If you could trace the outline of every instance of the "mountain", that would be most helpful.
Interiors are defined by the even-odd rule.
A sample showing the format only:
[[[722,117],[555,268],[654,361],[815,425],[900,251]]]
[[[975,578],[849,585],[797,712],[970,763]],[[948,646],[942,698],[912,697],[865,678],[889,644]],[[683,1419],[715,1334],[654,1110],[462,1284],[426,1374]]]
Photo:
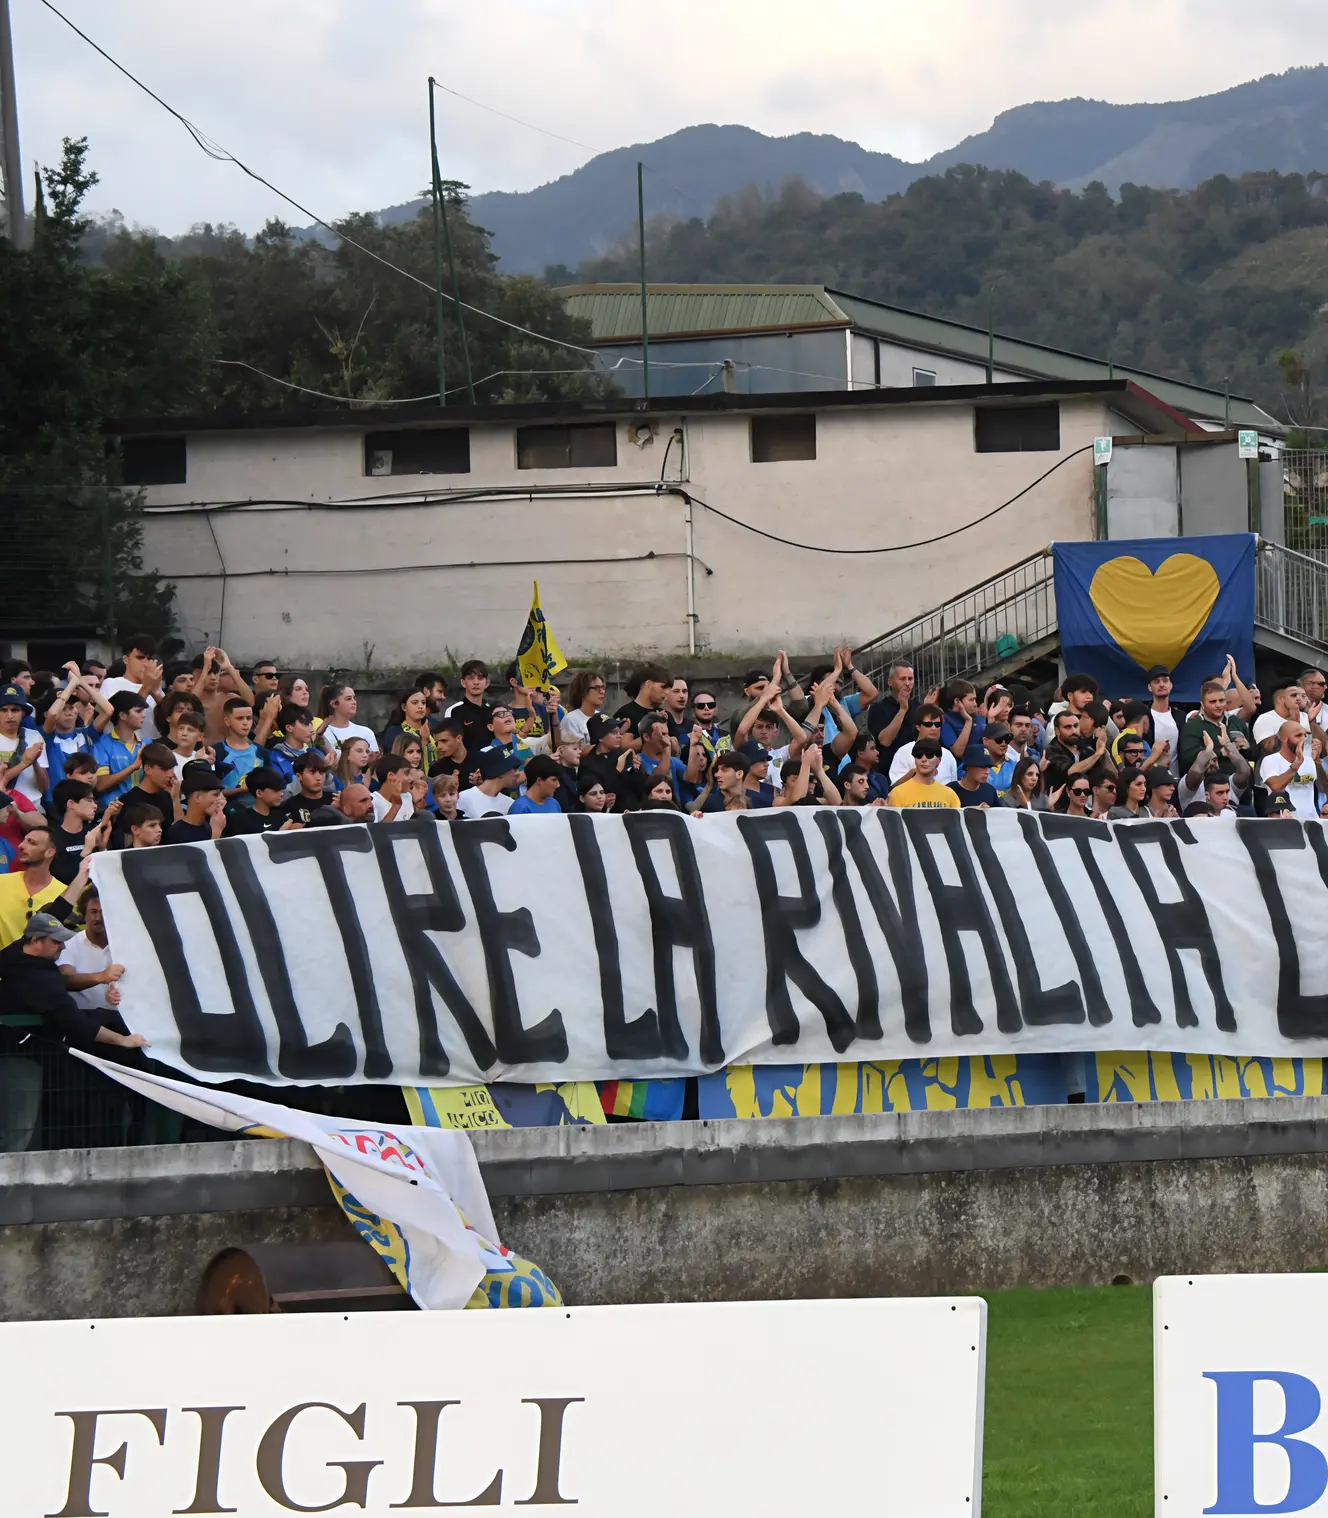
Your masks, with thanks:
[[[541,273],[548,265],[574,266],[603,253],[634,227],[636,212],[635,162],[645,161],[647,214],[708,218],[717,200],[752,185],[777,187],[788,177],[798,177],[825,196],[852,191],[874,201],[905,190],[916,179],[964,163],[1016,170],[1032,179],[1077,188],[1098,179],[1115,195],[1124,182],[1187,190],[1220,173],[1236,177],[1250,170],[1328,171],[1328,67],[1320,65],[1259,79],[1216,94],[1178,102],[1126,105],[1080,99],[1032,103],[1001,113],[989,128],[918,164],[832,136],[807,133],[772,138],[741,125],[694,125],[658,140],[600,154],[572,173],[528,192],[485,192],[472,197],[471,216],[490,230],[505,273]],[[420,201],[380,212],[385,222],[412,218]]]

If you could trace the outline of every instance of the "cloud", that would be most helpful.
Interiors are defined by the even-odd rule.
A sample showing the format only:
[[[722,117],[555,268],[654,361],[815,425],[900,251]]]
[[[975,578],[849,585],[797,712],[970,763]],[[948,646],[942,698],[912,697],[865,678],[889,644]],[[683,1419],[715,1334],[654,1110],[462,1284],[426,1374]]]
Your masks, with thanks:
[[[1303,48],[1320,16],[1321,0],[1281,0],[1252,26],[1243,0],[1117,0],[1111,8],[1067,6],[1060,0],[931,0],[925,8],[888,0],[819,0],[814,13],[792,0],[677,0],[645,20],[640,10],[565,0],[387,0],[371,7],[360,0],[139,0],[57,0],[73,21],[214,138],[323,217],[392,204],[415,196],[428,178],[426,77],[430,73],[479,100],[601,150],[654,138],[699,121],[741,122],[773,134],[826,131],[916,160],[986,128],[996,113],[1026,101],[1084,95],[1121,101],[1184,99],[1308,61]],[[93,205],[172,232],[200,220],[230,220],[251,231],[270,215],[304,219],[232,167],[207,160],[182,128],[34,0],[13,13],[24,160],[55,161],[61,136],[88,135],[101,181]],[[445,95],[439,102],[440,147],[446,172],[481,189],[524,189],[570,171],[591,154]]]

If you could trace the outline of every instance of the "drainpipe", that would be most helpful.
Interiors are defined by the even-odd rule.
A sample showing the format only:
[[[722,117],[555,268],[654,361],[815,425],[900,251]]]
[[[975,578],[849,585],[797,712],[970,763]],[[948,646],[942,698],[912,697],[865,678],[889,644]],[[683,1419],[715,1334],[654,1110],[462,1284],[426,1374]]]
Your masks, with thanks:
[[[694,522],[693,503],[690,494],[684,494],[685,503],[686,545],[687,621],[689,655],[694,657],[696,652],[696,628],[694,554]]]

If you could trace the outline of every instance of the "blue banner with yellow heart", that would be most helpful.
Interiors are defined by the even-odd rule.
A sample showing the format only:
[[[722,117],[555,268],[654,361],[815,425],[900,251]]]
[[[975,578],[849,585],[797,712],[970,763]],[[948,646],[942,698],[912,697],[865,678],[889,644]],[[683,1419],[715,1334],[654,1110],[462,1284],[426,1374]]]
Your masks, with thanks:
[[[1055,593],[1065,671],[1092,675],[1109,697],[1147,697],[1147,671],[1161,665],[1172,674],[1174,700],[1197,701],[1202,681],[1223,671],[1228,654],[1234,655],[1241,679],[1253,681],[1253,633],[1256,537],[1251,533],[1213,536],[1053,544]]]

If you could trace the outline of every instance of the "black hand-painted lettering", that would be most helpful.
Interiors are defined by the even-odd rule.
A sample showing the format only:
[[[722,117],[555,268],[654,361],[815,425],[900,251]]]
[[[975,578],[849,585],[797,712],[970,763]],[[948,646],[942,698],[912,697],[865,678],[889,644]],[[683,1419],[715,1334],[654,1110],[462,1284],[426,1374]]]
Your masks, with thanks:
[[[207,851],[194,845],[180,844],[165,848],[130,850],[121,854],[124,882],[144,923],[151,925],[151,936],[163,972],[172,1012],[180,1033],[181,1059],[196,1070],[259,1078],[271,1076],[266,1037],[248,981],[247,970],[222,892],[211,870]],[[205,910],[216,942],[233,1010],[228,1013],[204,1012],[181,935],[170,908],[170,896],[197,895]]]
[[[1022,1017],[1026,1025],[1035,1026],[1084,1023],[1085,1010],[1078,983],[1071,981],[1050,989],[1042,987],[1033,946],[1025,927],[1021,911],[990,838],[987,813],[979,808],[968,808],[961,814],[1002,923],[1014,962]]]
[[[629,813],[623,820],[648,905],[652,928],[653,961],[661,1052],[682,1059],[689,1050],[680,1024],[674,968],[674,948],[690,949],[700,1009],[699,1054],[704,1065],[718,1067],[725,1062],[717,999],[715,952],[703,887],[687,818],[665,811]],[[667,843],[679,896],[666,893],[657,873],[649,845],[655,840]]]
[[[503,913],[496,905],[484,855],[486,844],[512,852],[517,846],[506,818],[488,818],[457,825],[451,834],[473,904],[477,931],[484,950],[497,1058],[508,1065],[547,1062],[564,1063],[568,1057],[568,1041],[561,1012],[555,1007],[540,1021],[529,1028],[523,1025],[511,962],[511,952],[538,958],[541,948],[530,911],[524,907]]]
[[[373,852],[367,826],[288,832],[273,831],[261,836],[274,863],[311,859],[317,863],[345,954],[365,1046],[363,1077],[369,1080],[385,1079],[392,1074],[393,1064],[385,1038],[383,1020],[365,934],[345,874],[343,856],[348,853],[365,854]]]
[[[1115,831],[1115,841],[1154,919],[1169,962],[1178,1028],[1199,1026],[1179,950],[1198,949],[1201,966],[1215,1005],[1217,1029],[1228,1032],[1236,1030],[1236,1018],[1223,983],[1220,956],[1202,899],[1185,872],[1179,845],[1196,842],[1187,822],[1155,821],[1119,826]],[[1181,892],[1181,902],[1162,903],[1142,854],[1143,846],[1156,843],[1164,863]]]
[[[845,809],[818,809],[814,818],[826,847],[832,886],[832,896],[845,938],[849,962],[854,974],[858,990],[858,1002],[855,1023],[858,1038],[882,1039],[879,987],[874,964],[866,941],[845,859],[845,832],[851,828],[860,831],[861,823],[856,811]]]
[[[606,1051],[610,1059],[650,1059],[663,1055],[658,1013],[651,1007],[631,1022],[626,1020],[619,944],[605,868],[596,832],[597,821],[589,814],[572,814],[568,822],[581,873],[598,962]]]
[[[1026,810],[1016,812],[1025,840],[1067,939],[1081,979],[1083,998],[1086,1002],[1088,1022],[1094,1026],[1102,1026],[1111,1021],[1112,1013],[1105,995],[1095,959],[1078,916],[1039,827],[1040,814]]]
[[[1074,842],[1110,932],[1115,951],[1122,968],[1134,1026],[1141,1027],[1161,1022],[1161,1014],[1147,988],[1122,915],[1104,877],[1092,847],[1093,841],[1112,842],[1112,828],[1103,821],[1084,818],[1071,818],[1063,814],[1047,812],[1038,814],[1042,835],[1048,844],[1065,839]]]
[[[847,847],[890,952],[900,987],[906,1035],[915,1043],[928,1043],[931,1037],[927,966],[916,906],[910,849],[901,813],[891,808],[874,808],[869,815],[877,817],[886,842],[893,896],[872,853],[864,825],[864,814],[847,808],[834,813],[843,828]]]
[[[258,878],[249,841],[237,838],[219,842],[217,851],[247,927],[279,1034],[277,1061],[278,1074],[289,1080],[343,1081],[355,1076],[359,1054],[351,1028],[339,1022],[331,1036],[319,1044],[311,1045],[298,1008],[276,920]]]
[[[842,1054],[857,1035],[855,1025],[839,996],[810,965],[798,945],[797,932],[814,927],[821,919],[821,908],[812,863],[798,817],[790,812],[773,811],[740,815],[737,827],[750,854],[761,911],[766,963],[766,1009],[774,1045],[797,1043],[801,1030],[788,988],[791,981],[823,1017],[832,1048]],[[778,842],[789,845],[797,878],[798,895],[780,895],[771,847]]]
[[[477,1067],[485,1071],[497,1062],[497,1051],[479,1015],[459,985],[438,945],[428,936],[430,932],[457,933],[465,929],[465,915],[442,849],[438,823],[425,811],[390,829],[369,828],[390,910],[411,979],[420,1043],[420,1075],[441,1077],[450,1071],[450,1061],[441,1037],[432,992],[436,990],[459,1027]],[[417,842],[428,873],[431,892],[411,895],[405,888],[393,840],[412,838]]]
[[[973,1001],[970,975],[961,934],[976,932],[991,979],[999,1031],[1010,1033],[1019,1031],[1022,1025],[1019,1007],[1005,958],[1005,952],[981,888],[965,841],[960,812],[947,809],[914,808],[903,811],[902,815],[937,914],[949,970],[952,1032],[957,1036],[981,1033],[984,1027]],[[938,836],[945,841],[961,882],[955,887],[944,882],[930,840]]]
[[[1305,850],[1307,832],[1319,842],[1317,862],[1322,876],[1328,885],[1328,850],[1324,847],[1322,825],[1269,825],[1265,819],[1237,818],[1236,829],[1253,863],[1255,875],[1268,914],[1279,959],[1277,1014],[1279,1030],[1288,1039],[1328,1037],[1328,994],[1306,995],[1301,990],[1301,971],[1295,933],[1289,918],[1272,856],[1274,851]]]

